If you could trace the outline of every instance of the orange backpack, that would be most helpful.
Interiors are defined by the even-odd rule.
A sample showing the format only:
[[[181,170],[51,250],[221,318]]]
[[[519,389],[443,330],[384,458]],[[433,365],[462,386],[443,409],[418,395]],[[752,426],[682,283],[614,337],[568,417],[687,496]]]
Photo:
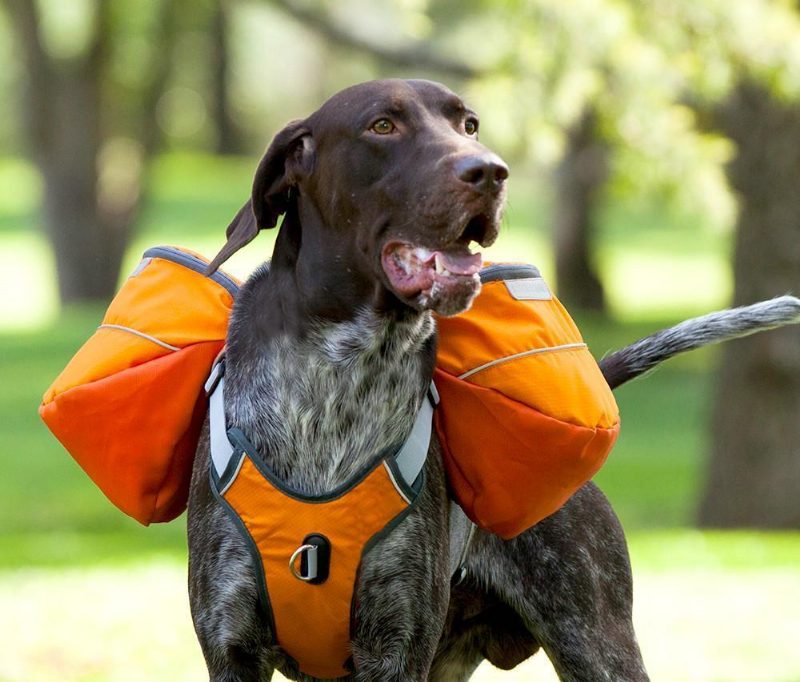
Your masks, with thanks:
[[[603,465],[619,433],[619,414],[613,394],[569,314],[555,297],[533,265],[495,264],[481,270],[482,291],[467,312],[448,318],[438,318],[439,346],[434,380],[442,400],[434,415],[452,495],[475,524],[505,538],[513,537],[559,509]]]
[[[230,311],[240,283],[220,271],[209,278],[204,275],[208,261],[194,253],[173,247],[156,247],[145,252],[143,259],[113,300],[96,332],[80,349],[45,394],[39,412],[46,425],[106,495],[117,507],[143,524],[169,521],[180,515],[186,507],[192,463],[207,406],[203,386],[213,362],[224,345]]]
[[[604,462],[618,434],[619,420],[614,397],[570,317],[532,266],[496,264],[482,270],[483,289],[470,310],[453,318],[439,318],[439,350],[434,379],[442,400],[434,415],[453,496],[475,523],[508,539],[557,510]],[[47,391],[39,411],[46,424],[112,502],[142,524],[172,520],[185,509],[193,457],[208,404],[202,387],[223,344],[238,282],[221,272],[205,278],[206,259],[172,246],[150,249],[110,305],[102,324]]]

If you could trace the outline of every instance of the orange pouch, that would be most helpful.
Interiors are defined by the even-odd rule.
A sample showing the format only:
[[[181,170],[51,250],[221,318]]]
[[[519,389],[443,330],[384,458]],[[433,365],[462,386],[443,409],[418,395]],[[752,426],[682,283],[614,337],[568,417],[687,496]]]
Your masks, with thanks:
[[[214,359],[224,345],[230,312],[239,283],[221,271],[208,278],[203,274],[208,262],[197,254],[174,247],[156,247],[145,252],[143,259],[113,300],[96,332],[81,348],[45,394],[39,412],[47,426],[116,507],[144,524],[173,520],[185,510],[194,453],[207,407],[203,386]]]
[[[513,537],[559,509],[603,465],[619,433],[619,412],[611,391],[570,316],[549,289],[536,268],[526,265],[494,264],[481,270],[483,288],[470,310],[452,318],[438,318],[439,348],[434,379],[442,400],[434,416],[453,497],[476,524],[507,539]]]

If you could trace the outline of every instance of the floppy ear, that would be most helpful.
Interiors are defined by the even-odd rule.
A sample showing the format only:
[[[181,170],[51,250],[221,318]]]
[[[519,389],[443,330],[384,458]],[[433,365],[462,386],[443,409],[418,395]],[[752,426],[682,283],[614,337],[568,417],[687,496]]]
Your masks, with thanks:
[[[313,145],[310,138],[310,130],[304,121],[293,121],[277,134],[259,163],[254,179],[251,198],[238,212],[226,230],[227,242],[209,265],[206,272],[210,275],[237,251],[255,238],[260,230],[273,227],[277,224],[279,216],[285,212],[290,200],[290,191],[300,177],[311,173],[313,166]]]

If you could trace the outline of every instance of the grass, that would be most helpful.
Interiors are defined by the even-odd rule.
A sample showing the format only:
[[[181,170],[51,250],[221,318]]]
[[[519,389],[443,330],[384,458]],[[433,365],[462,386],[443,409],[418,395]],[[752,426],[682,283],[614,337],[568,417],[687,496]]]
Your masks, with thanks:
[[[51,259],[40,236],[32,230],[39,181],[26,163],[0,158],[0,285],[7,294],[0,299],[0,447],[5,469],[0,481],[0,613],[0,682],[50,680],[201,679],[202,661],[191,631],[185,596],[185,520],[145,529],[115,510],[47,431],[35,412],[43,391],[94,328],[103,313],[99,307],[72,308],[57,314]],[[708,348],[667,363],[661,370],[616,391],[624,423],[618,446],[596,480],[610,498],[628,532],[637,589],[636,626],[654,680],[797,682],[800,678],[800,615],[800,534],[702,533],[691,529],[708,446],[707,427],[718,355]],[[646,206],[608,213],[598,251],[616,318],[614,323],[584,314],[577,320],[597,356],[683,317],[723,305],[730,288],[726,235],[695,230],[688,219]],[[220,247],[222,228],[244,199],[254,160],[175,156],[161,158],[151,177],[153,192],[143,214],[142,229],[129,252],[125,269],[132,268],[143,249],[156,243],[179,243],[210,254]],[[553,269],[542,218],[545,199],[512,195],[507,230],[490,257],[537,262],[547,274]],[[506,676],[483,667],[477,681],[554,679],[542,656]],[[244,276],[269,248],[271,233],[236,256],[230,268]]]
[[[636,532],[630,538],[636,580],[634,622],[652,680],[660,682],[797,682],[800,670],[800,650],[795,646],[800,629],[800,582],[797,575],[798,537],[744,533],[710,534],[681,530]],[[184,558],[147,558],[121,564],[104,562],[92,566],[64,567],[57,571],[33,567],[0,572],[0,640],[7,653],[0,657],[0,680],[7,682],[125,682],[142,679],[181,681],[204,679],[202,658],[192,630],[186,594],[186,571]],[[509,673],[482,665],[473,682],[555,682],[555,676],[544,654],[539,654]]]

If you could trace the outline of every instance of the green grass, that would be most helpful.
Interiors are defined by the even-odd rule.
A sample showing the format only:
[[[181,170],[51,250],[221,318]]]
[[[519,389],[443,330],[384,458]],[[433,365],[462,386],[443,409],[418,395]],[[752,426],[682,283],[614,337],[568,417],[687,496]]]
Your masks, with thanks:
[[[797,534],[707,533],[681,530],[636,532],[629,536],[635,577],[634,623],[653,682],[796,682],[800,677],[800,651],[796,645],[800,630],[800,580],[797,572],[800,550]],[[190,681],[204,678],[202,657],[193,633],[186,594],[185,557],[148,557],[123,563],[104,562],[91,566],[63,566],[55,570],[29,567],[0,571],[0,638],[7,654],[0,658],[0,680],[7,682],[127,682],[140,679]],[[542,652],[510,672],[499,671],[484,663],[474,677],[474,682],[556,682],[554,672]]]

